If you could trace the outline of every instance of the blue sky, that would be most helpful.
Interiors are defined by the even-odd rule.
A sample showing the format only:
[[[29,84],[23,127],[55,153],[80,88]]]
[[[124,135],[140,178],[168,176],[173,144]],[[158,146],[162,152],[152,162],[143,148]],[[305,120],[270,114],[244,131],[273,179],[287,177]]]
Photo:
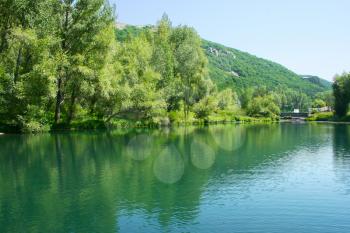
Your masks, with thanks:
[[[184,24],[193,26],[203,38],[251,53],[255,55],[275,61],[300,74],[309,74],[316,75],[332,81],[334,74],[350,70],[350,0],[344,0],[186,0],[109,0],[116,4],[118,18],[120,22],[138,25],[155,24],[161,17],[164,12],[168,14],[174,25]]]

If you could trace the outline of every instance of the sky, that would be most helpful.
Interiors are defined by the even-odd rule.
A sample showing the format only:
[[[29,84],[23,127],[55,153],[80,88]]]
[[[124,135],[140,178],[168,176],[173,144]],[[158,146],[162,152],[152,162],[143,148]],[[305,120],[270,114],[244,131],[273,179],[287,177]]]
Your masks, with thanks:
[[[137,25],[155,24],[166,12],[175,26],[182,24],[194,27],[200,35],[205,39],[223,44],[279,63],[299,74],[316,75],[331,81],[334,76],[350,70],[350,0],[109,0],[116,5],[117,18],[119,22]]]

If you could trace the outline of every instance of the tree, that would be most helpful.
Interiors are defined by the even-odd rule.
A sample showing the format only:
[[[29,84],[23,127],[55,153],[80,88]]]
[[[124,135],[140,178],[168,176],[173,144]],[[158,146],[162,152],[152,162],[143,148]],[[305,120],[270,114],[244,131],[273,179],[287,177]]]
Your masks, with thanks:
[[[175,77],[178,77],[181,81],[181,98],[183,98],[185,119],[187,120],[188,114],[190,110],[190,107],[194,102],[193,96],[197,88],[199,83],[203,80],[206,74],[207,60],[203,51],[201,47],[201,40],[197,33],[196,33],[194,29],[185,26],[181,26],[174,29],[171,37],[171,41],[173,45],[174,50],[175,64]]]
[[[170,20],[165,13],[162,18],[159,22],[154,33],[153,54],[152,53],[151,63],[155,71],[159,73],[161,77],[158,84],[158,88],[165,88],[170,85],[173,80],[174,76],[174,56],[171,45],[170,40],[171,35],[172,31],[172,25]]]
[[[344,73],[343,75],[339,76],[338,75],[335,77],[335,81],[333,85],[333,91],[335,99],[335,112],[337,116],[341,117],[346,116],[346,115],[348,111],[350,99],[350,74],[348,73]]]
[[[218,93],[217,92],[216,98],[218,102],[218,108],[221,110],[227,110],[231,111],[237,107],[239,106],[239,100],[237,94],[230,89],[226,89],[222,91]]]
[[[280,113],[280,110],[278,106],[274,101],[274,100],[273,96],[269,95],[265,96],[259,96],[254,98],[250,103],[247,108],[247,113],[249,116],[258,117],[278,117]]]
[[[58,30],[61,43],[57,52],[62,58],[62,63],[58,69],[57,82],[57,88],[55,114],[55,124],[59,123],[61,119],[61,115],[62,105],[65,100],[67,117],[68,124],[74,116],[76,102],[82,91],[82,86],[87,85],[93,85],[99,77],[98,74],[105,64],[104,59],[108,56],[110,40],[102,37],[112,38],[109,35],[114,35],[114,31],[108,30],[114,22],[113,12],[110,6],[103,0],[80,0],[76,1],[70,0],[63,0],[60,5],[60,10],[59,14],[61,23]]]
[[[166,104],[163,89],[160,88],[158,84],[161,79],[161,74],[152,69],[151,62],[153,50],[152,44],[148,41],[146,33],[142,35],[135,38],[130,41],[125,43],[117,54],[119,62],[121,63],[120,69],[121,77],[120,85],[130,88],[130,92],[127,98],[128,100],[124,99],[124,102],[128,102],[128,106],[123,106],[123,108],[115,109],[114,115],[122,115],[130,118],[139,120],[144,119],[153,119],[159,117],[164,116],[166,112]]]
[[[321,92],[316,95],[316,98],[324,101],[326,105],[326,106],[333,107],[334,107],[334,100],[335,102],[334,98],[333,91],[330,90],[330,91]]]
[[[0,3],[0,8],[6,7],[8,11],[0,11],[0,67],[2,67],[2,71],[0,75],[0,87],[4,91],[0,93],[0,101],[7,107],[0,110],[0,123],[31,131],[31,125],[40,128],[42,124],[47,124],[46,113],[51,104],[53,91],[53,83],[57,62],[56,58],[51,52],[57,42],[55,39],[55,26],[56,20],[54,12],[56,6],[56,2],[52,0],[42,0],[28,1],[25,0],[21,1],[5,1]]]
[[[247,88],[247,90],[246,88],[241,96],[240,103],[241,101],[241,106],[244,110],[245,109],[248,107],[249,103],[253,98],[254,93],[254,89],[252,88]]]

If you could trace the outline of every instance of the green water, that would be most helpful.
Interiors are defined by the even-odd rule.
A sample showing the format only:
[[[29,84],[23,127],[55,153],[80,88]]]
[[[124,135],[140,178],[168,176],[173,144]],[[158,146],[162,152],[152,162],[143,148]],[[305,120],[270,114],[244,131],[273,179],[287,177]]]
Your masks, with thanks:
[[[215,232],[339,232],[343,233],[350,232],[350,126],[319,124],[287,124],[269,125],[229,125],[151,130],[144,130],[101,132],[85,132],[37,135],[0,135],[0,233],[35,232],[75,232]]]

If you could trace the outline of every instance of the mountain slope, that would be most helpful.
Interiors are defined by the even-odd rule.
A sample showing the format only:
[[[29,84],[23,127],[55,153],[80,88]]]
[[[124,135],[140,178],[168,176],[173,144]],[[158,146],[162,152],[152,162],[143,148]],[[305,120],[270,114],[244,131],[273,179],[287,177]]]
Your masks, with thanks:
[[[300,91],[312,96],[319,92],[330,90],[331,84],[326,81],[319,78],[310,80],[302,77],[289,70],[281,65],[274,62],[263,59],[235,49],[229,48],[219,44],[203,40],[203,48],[204,48],[209,60],[209,73],[212,80],[217,84],[219,88],[224,88],[231,87],[235,89],[242,90],[249,87],[265,86],[269,89],[273,89],[279,86],[284,86],[295,90]]]

